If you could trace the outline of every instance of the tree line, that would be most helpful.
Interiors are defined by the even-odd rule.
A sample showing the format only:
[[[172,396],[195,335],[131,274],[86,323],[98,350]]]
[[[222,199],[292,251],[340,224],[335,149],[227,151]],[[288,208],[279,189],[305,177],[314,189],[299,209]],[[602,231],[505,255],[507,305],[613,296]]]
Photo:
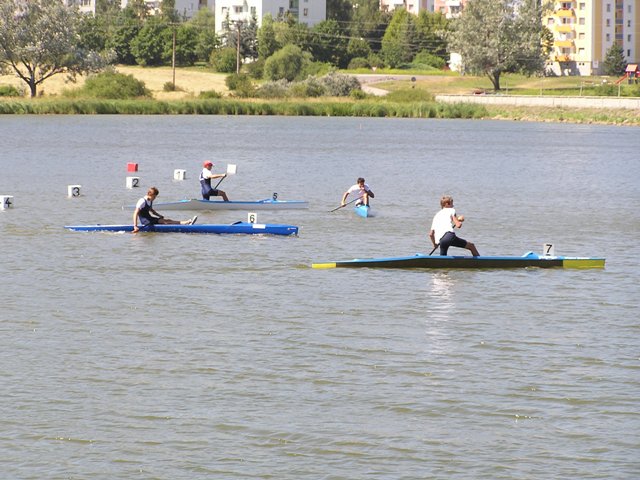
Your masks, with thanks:
[[[233,73],[242,63],[244,72],[257,79],[278,80],[302,79],[323,69],[366,68],[445,68],[450,50],[462,54],[464,72],[489,76],[496,90],[500,90],[500,77],[503,73],[516,72],[531,75],[544,73],[545,64],[552,47],[553,35],[542,23],[544,8],[539,0],[469,0],[458,20],[449,20],[441,14],[423,11],[413,16],[402,7],[390,12],[380,10],[378,0],[327,0],[327,19],[311,27],[299,22],[289,13],[276,17],[266,15],[259,26],[255,17],[243,22],[223,20],[224,32],[215,33],[214,13],[203,8],[191,19],[183,18],[175,9],[175,0],[162,0],[159,12],[150,13],[144,0],[133,0],[122,10],[119,0],[96,0],[96,15],[85,15],[57,0],[0,0],[0,70],[14,73],[28,84],[32,96],[36,95],[37,86],[52,75],[65,73],[71,77],[98,71],[111,64],[140,65],[144,66],[208,64],[219,72]]]

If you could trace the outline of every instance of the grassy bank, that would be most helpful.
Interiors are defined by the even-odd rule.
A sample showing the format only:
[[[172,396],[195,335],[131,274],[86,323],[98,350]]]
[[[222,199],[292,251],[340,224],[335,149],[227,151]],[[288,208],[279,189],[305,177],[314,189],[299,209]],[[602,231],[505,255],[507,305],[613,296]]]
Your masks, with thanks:
[[[483,118],[487,116],[487,109],[481,105],[461,104],[455,105],[430,102],[400,103],[373,101],[347,101],[343,100],[309,101],[263,101],[232,99],[199,100],[195,99],[167,101],[151,100],[98,100],[84,99],[76,100],[58,98],[60,99],[8,100],[0,100],[0,114],[134,114],[149,115],[172,114],[235,115],[328,116],[381,117],[410,118]]]

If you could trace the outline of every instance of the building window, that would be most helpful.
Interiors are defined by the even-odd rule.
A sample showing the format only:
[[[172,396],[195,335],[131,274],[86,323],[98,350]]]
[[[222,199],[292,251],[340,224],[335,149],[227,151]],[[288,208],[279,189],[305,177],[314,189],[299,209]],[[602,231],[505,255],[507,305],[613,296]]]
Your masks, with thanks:
[[[238,14],[243,12],[243,6],[234,6],[234,11],[237,15]]]
[[[221,7],[221,12],[223,16],[227,14],[228,12],[228,7]]]
[[[611,37],[609,33],[607,33],[606,36],[606,41],[609,42],[610,42],[610,37]]]
[[[251,12],[252,15],[256,15],[257,14],[257,10],[255,6],[253,6],[250,8]]]
[[[632,13],[632,6],[630,5],[628,5],[628,13]]]
[[[606,12],[609,13],[611,12],[611,5],[612,4],[608,3],[606,5]]]
[[[579,18],[579,25],[585,25],[585,19],[586,18],[583,17]]]
[[[606,27],[610,27],[610,19],[606,19]]]
[[[585,8],[585,3],[580,3],[579,6],[579,10],[584,10]]]
[[[632,21],[628,20],[627,25],[627,27],[631,27],[631,22]]]
[[[578,36],[579,41],[580,40],[584,40],[585,38],[585,34],[584,32],[580,32]]]
[[[584,55],[585,51],[585,49],[583,48],[579,48],[578,52],[580,56]]]
[[[306,16],[304,17],[308,16],[308,8],[304,8],[303,11],[303,16]]]
[[[632,37],[630,33],[627,37],[627,41],[630,42],[631,42],[631,39]]]
[[[279,7],[278,13],[280,16],[284,15],[284,7]]]
[[[627,57],[631,57],[631,51],[629,48],[627,51]]]

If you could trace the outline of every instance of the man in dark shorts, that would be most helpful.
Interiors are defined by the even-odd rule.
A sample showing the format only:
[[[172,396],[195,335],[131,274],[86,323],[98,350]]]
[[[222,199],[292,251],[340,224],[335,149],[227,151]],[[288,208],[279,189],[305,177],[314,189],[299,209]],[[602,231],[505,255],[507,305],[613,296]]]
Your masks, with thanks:
[[[226,177],[226,174],[213,174],[211,171],[214,164],[210,161],[205,161],[203,164],[203,169],[200,175],[200,182],[202,190],[202,196],[204,200],[210,200],[210,196],[221,196],[225,202],[229,201],[229,200],[225,192],[221,190],[213,188],[211,185],[211,180],[213,179]]]
[[[434,217],[429,235],[434,249],[439,245],[440,247],[440,255],[446,256],[450,246],[467,249],[470,250],[473,256],[480,256],[474,244],[458,237],[453,230],[456,228],[461,228],[464,216],[457,216],[453,204],[453,198],[450,196],[443,196],[440,201],[441,209]]]

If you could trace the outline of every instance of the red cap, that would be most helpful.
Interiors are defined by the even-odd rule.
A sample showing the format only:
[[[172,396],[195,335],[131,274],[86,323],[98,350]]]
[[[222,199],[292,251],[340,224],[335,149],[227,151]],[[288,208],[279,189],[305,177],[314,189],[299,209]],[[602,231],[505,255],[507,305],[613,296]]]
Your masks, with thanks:
[[[213,166],[213,163],[210,161],[205,161],[203,164],[204,167],[211,166]]]

